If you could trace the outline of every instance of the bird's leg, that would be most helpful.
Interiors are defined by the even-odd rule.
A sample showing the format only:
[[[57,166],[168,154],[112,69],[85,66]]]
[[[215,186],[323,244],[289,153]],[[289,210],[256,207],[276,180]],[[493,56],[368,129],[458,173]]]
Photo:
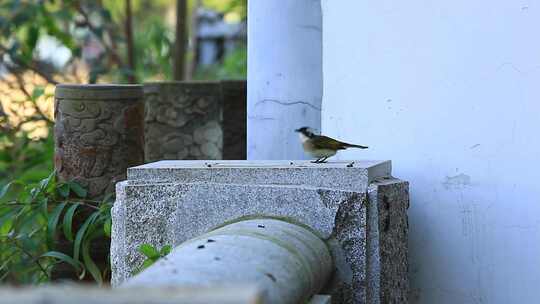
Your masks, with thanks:
[[[319,163],[321,159],[322,158],[318,158],[315,160],[310,162],[313,163]]]
[[[320,163],[325,163],[328,161],[325,161],[329,158],[327,157],[322,158],[319,162]]]

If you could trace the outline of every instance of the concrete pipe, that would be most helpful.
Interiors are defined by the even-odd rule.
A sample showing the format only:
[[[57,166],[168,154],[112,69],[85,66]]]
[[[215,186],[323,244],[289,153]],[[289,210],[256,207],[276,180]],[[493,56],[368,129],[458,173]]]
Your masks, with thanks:
[[[162,259],[143,272],[128,280],[122,287],[193,286],[230,285],[255,284],[261,291],[266,303],[304,303],[321,290],[329,279],[333,268],[332,258],[326,244],[311,231],[301,226],[274,219],[251,219],[230,224],[185,242],[174,249],[167,257]]]

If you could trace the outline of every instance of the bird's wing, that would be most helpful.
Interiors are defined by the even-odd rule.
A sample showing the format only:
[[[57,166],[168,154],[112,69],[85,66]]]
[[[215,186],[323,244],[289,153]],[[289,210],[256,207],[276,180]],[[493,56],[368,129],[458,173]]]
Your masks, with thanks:
[[[344,143],[326,136],[316,136],[312,138],[311,137],[310,141],[316,149],[326,149],[337,150],[344,149],[347,147]]]

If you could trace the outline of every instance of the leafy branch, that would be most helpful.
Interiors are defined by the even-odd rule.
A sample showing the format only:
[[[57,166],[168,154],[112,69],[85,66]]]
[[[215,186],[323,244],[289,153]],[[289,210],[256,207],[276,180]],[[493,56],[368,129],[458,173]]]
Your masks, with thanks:
[[[112,57],[113,62],[120,66],[124,66],[121,56],[117,53],[116,48],[110,45],[105,41],[102,28],[99,28],[92,23],[90,18],[88,14],[84,9],[79,1],[75,1],[72,5],[81,16],[83,17],[84,21],[78,24],[86,27],[93,33],[96,38],[98,38],[102,46],[106,49],[107,53]],[[110,14],[105,10],[101,7],[102,16],[110,22]],[[110,37],[113,37],[111,33],[108,33]],[[115,41],[112,38],[111,41]]]
[[[146,269],[152,265],[160,259],[166,256],[170,253],[172,249],[171,245],[165,245],[159,250],[150,244],[143,244],[139,246],[138,251],[146,257],[142,264],[139,268],[135,270],[135,274],[141,272]]]
[[[14,66],[4,61],[1,63],[4,63],[5,67],[9,69],[10,71],[14,71],[17,67],[30,70],[41,76],[43,78],[48,82],[55,85],[59,83],[54,79],[52,75],[38,67],[47,65],[45,64],[39,64],[39,61],[34,60],[30,63],[25,62],[25,61],[20,59],[15,52],[11,51],[4,45],[0,44],[0,57],[8,55],[11,60],[17,66]]]
[[[100,269],[95,262],[90,249],[94,240],[104,236],[110,238],[111,226],[111,217],[110,212],[112,205],[108,198],[101,201],[86,198],[87,192],[83,187],[74,181],[62,182],[57,182],[53,171],[48,177],[35,184],[26,186],[21,181],[13,181],[0,188],[0,260],[4,262],[0,268],[0,281],[15,283],[29,282],[38,283],[49,280],[51,272],[55,265],[61,262],[72,266],[79,279],[83,279],[89,274],[97,283],[102,284],[109,269]],[[73,250],[68,252],[59,251],[58,241],[67,240],[71,245]],[[17,191],[19,187],[23,187],[22,191]]]

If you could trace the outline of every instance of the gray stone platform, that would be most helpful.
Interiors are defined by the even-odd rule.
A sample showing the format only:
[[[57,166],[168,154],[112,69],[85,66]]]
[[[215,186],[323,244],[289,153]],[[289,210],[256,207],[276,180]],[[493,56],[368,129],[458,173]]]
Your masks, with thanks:
[[[349,190],[363,192],[367,189],[367,185],[376,179],[391,176],[391,161],[343,161],[315,164],[308,161],[290,161],[286,160],[270,161],[224,161],[161,161],[130,168],[127,173],[128,181],[146,181],[151,180],[155,181],[184,183],[203,182],[210,182],[228,184],[283,185],[303,185],[343,190]]]
[[[408,184],[391,176],[391,165],[389,161],[352,161],[315,164],[304,161],[163,161],[128,169],[128,180],[117,184],[117,200],[113,209],[113,230],[111,252],[114,286],[128,279],[144,259],[137,250],[140,244],[149,243],[159,248],[167,244],[176,246],[187,240],[239,219],[266,217],[273,217],[309,227],[329,244],[336,267],[334,275],[324,292],[332,295],[332,300],[338,303],[406,303],[408,286],[407,277],[407,230]]]

